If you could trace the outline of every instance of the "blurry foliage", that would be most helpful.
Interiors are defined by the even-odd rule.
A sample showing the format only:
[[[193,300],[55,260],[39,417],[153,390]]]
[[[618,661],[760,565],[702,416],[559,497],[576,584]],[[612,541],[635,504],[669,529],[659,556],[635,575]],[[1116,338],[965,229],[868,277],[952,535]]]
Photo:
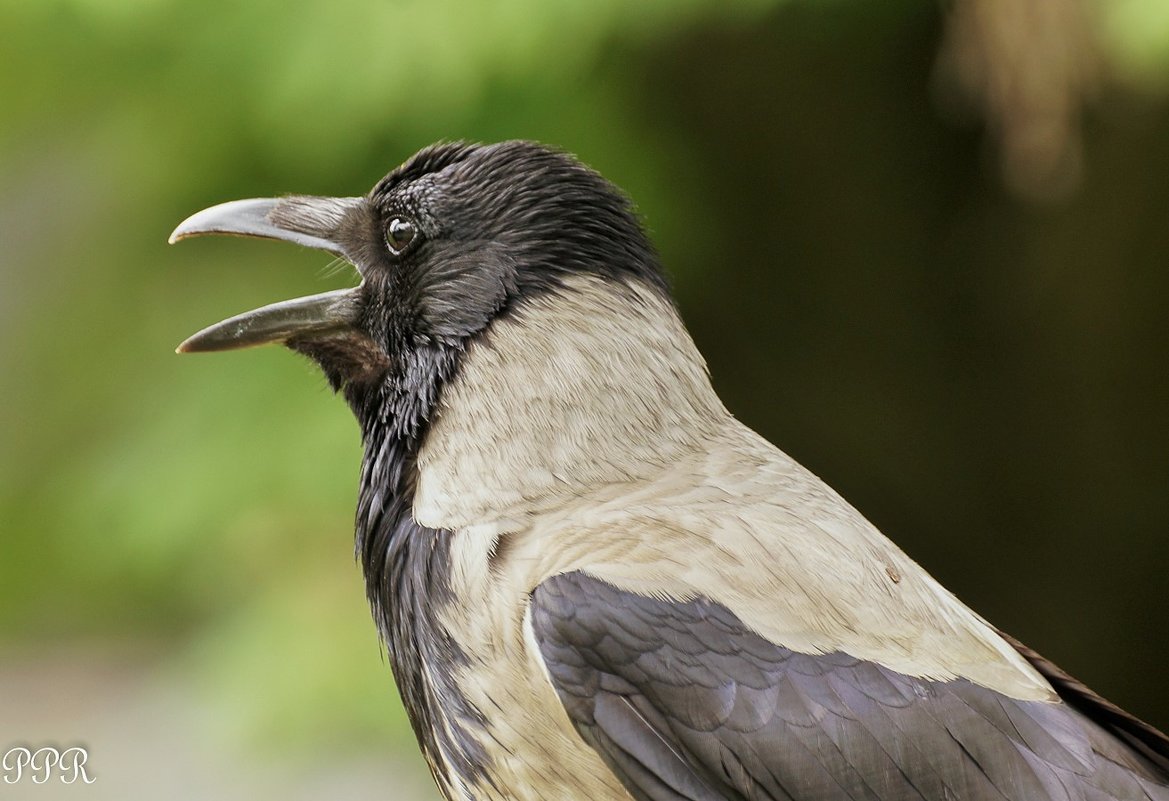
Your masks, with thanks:
[[[224,199],[291,192],[357,194],[418,147],[439,139],[539,138],[576,152],[636,198],[674,274],[681,301],[731,408],[820,472],[987,616],[1059,656],[1118,675],[1123,658],[1091,658],[1093,643],[1129,650],[1142,631],[1150,643],[1115,684],[1120,701],[1141,696],[1140,669],[1163,658],[1165,615],[1134,622],[1130,641],[1115,616],[1141,617],[1140,585],[1165,592],[1169,441],[1147,428],[1164,418],[1164,305],[1169,156],[1162,92],[1169,76],[1169,10],[1162,0],[1102,0],[1089,10],[1112,84],[1084,128],[1084,184],[1053,207],[1027,207],[1000,189],[978,129],[941,122],[929,94],[945,16],[933,3],[769,0],[432,2],[0,0],[0,643],[83,637],[157,639],[218,698],[233,698],[235,728],[246,738],[402,731],[351,552],[351,521],[360,445],[348,412],[307,364],[277,349],[179,359],[171,348],[193,330],[242,309],[351,282],[314,254],[270,243],[201,241],[168,250],[165,236],[188,213]],[[1128,596],[1111,575],[1108,600],[1083,600],[1083,620],[1062,614],[1080,585],[1140,565]],[[1169,724],[1169,695],[1144,705]]]
[[[1161,0],[1095,0],[1101,32],[1117,76],[1136,87],[1162,91],[1169,87],[1169,5]]]
[[[956,0],[949,12],[938,74],[943,86],[939,98],[955,106],[963,100],[977,110],[995,139],[1004,183],[1020,196],[1043,201],[1067,196],[1078,187],[1081,175],[1080,119],[1082,108],[1093,99],[1099,80],[1100,59],[1082,0]]]

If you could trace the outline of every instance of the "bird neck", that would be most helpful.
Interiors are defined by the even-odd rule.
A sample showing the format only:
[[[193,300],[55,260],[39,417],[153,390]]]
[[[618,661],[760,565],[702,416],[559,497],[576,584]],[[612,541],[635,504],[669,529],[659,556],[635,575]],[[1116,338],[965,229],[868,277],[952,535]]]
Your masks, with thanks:
[[[711,389],[703,362],[662,289],[638,283],[584,277],[568,279],[560,290],[527,299],[496,319],[486,331],[466,343],[426,343],[402,350],[377,386],[350,384],[343,388],[362,428],[364,449],[356,524],[356,546],[374,613],[411,723],[439,784],[472,780],[490,764],[481,745],[484,720],[459,689],[454,675],[468,664],[468,656],[443,625],[443,615],[456,600],[451,590],[453,532],[467,525],[519,514],[556,503],[565,494],[581,495],[590,488],[647,477],[700,448],[730,418]]]
[[[468,344],[457,373],[445,387],[436,413],[418,454],[414,516],[421,524],[453,530],[554,508],[567,496],[579,496],[597,487],[647,478],[706,445],[731,419],[711,387],[705,365],[665,292],[634,279],[621,281],[581,275],[566,279],[563,288],[529,300],[496,319],[484,334]]]
[[[421,526],[410,512],[415,494],[417,453],[428,427],[440,388],[454,373],[458,354],[447,347],[428,346],[405,352],[376,390],[346,387],[347,397],[361,424],[364,448],[356,522],[356,549],[363,568],[368,598],[385,645],[399,691],[417,738],[439,786],[448,789],[481,775],[489,762],[476,734],[483,728],[483,718],[459,690],[453,674],[468,662],[465,652],[451,637],[438,618],[452,599],[450,584],[450,533]]]

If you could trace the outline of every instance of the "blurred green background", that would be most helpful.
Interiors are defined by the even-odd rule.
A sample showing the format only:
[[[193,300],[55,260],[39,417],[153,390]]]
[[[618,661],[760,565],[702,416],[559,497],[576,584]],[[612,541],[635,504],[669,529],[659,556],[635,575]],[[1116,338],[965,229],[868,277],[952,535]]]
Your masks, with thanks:
[[[16,743],[86,743],[95,784],[19,786],[17,798],[433,798],[370,622],[350,540],[360,443],[348,411],[307,363],[278,349],[178,358],[173,345],[203,325],[263,303],[350,284],[353,276],[316,253],[266,242],[203,240],[168,249],[167,233],[189,213],[222,200],[284,193],[359,194],[419,147],[439,139],[534,138],[566,147],[626,189],[639,205],[673,275],[682,309],[730,409],[833,484],[921,563],[981,613],[1151,723],[1169,728],[1169,448],[1166,308],[1169,280],[1169,4],[1161,0],[774,0],[413,2],[100,0],[0,0],[0,751]]]

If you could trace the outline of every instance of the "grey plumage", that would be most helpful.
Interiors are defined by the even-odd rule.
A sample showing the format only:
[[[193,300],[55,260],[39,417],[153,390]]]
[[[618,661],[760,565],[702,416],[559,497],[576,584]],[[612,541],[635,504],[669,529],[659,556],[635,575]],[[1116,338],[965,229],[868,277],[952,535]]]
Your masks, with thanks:
[[[775,645],[753,633],[725,607],[702,598],[684,602],[654,599],[622,591],[577,571],[548,579],[534,592],[532,622],[549,674],[575,725],[641,799],[809,798],[908,799],[1169,798],[1165,780],[1169,754],[1155,737],[1148,744],[1162,751],[1146,757],[1123,745],[1109,729],[1067,704],[1014,699],[965,680],[935,681],[910,677],[841,653],[803,655]]]
[[[229,203],[192,216],[172,238],[225,232],[284,239],[346,255],[363,277],[359,287],[248,312],[195,335],[180,349],[212,351],[276,340],[316,361],[356,414],[365,445],[357,518],[357,547],[369,595],[406,708],[441,790],[450,799],[792,799],[1060,799],[1169,800],[1169,741],[993,628],[944,589],[825,484],[729,415],[711,388],[704,364],[672,305],[654,251],[623,195],[570,157],[529,142],[443,146],[423,150],[361,198],[293,198]],[[407,229],[413,237],[387,245],[388,231]]]

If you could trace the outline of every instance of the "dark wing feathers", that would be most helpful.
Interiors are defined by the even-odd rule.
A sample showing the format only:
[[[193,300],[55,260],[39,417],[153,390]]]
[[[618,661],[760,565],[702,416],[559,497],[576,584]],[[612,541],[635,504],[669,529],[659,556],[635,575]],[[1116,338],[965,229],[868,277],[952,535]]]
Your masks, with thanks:
[[[1065,697],[1066,703],[1020,702],[964,680],[933,681],[911,677],[842,653],[807,655],[781,648],[747,629],[728,608],[703,598],[678,603],[624,591],[578,571],[550,578],[532,593],[532,626],[551,679],[577,729],[639,801],[793,801],[849,799],[856,801],[1116,801],[1169,801],[1169,740],[1100,698],[1023,647],[1016,646]]]
[[[998,633],[1017,650],[1051,683],[1064,701],[1112,732],[1155,764],[1165,773],[1169,775],[1169,737],[1163,733],[1103,698],[1036,652],[1004,632]]]

